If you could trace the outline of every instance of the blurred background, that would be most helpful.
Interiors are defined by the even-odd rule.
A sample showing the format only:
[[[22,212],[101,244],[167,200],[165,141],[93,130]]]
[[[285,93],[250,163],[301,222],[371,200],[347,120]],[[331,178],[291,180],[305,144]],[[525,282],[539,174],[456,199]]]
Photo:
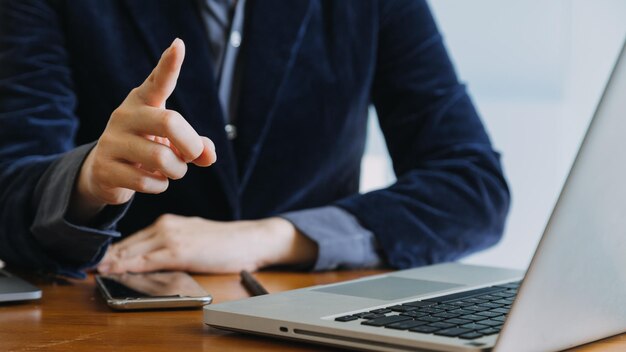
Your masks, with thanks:
[[[430,5],[460,77],[470,92],[497,150],[502,153],[502,160],[512,193],[512,202],[506,230],[501,242],[490,249],[466,258],[463,262],[525,269],[529,263],[608,78],[626,36],[626,0],[553,0],[549,1],[535,0],[518,1],[482,0],[465,1],[429,0]],[[374,112],[371,108],[367,149],[362,166],[361,188],[363,192],[385,186],[395,180],[390,161]]]

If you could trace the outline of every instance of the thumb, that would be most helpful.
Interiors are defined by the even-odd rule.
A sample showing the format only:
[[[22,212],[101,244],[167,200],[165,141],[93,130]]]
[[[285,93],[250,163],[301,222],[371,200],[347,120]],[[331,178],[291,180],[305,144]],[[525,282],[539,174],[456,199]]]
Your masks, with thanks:
[[[172,43],[169,48],[164,51],[157,65],[145,81],[135,91],[138,98],[145,104],[153,107],[164,108],[167,98],[171,95],[175,88],[176,84],[185,55],[185,47],[184,42],[177,37]]]

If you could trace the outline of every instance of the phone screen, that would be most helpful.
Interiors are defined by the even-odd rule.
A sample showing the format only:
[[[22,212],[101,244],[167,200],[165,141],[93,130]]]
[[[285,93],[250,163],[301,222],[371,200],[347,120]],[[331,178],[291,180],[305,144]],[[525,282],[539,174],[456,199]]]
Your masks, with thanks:
[[[159,297],[205,297],[209,295],[193,278],[186,273],[182,272],[157,272],[155,273],[145,273],[141,274],[129,273],[113,275],[100,276],[100,280],[113,299]]]

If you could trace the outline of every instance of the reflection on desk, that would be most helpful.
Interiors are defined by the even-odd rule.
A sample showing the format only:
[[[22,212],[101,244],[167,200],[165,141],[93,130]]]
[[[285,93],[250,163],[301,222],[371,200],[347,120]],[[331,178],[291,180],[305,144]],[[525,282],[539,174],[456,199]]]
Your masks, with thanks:
[[[70,285],[33,277],[25,277],[43,290],[43,298],[39,301],[5,304],[0,304],[0,351],[138,351],[222,351],[226,350],[249,351],[270,350],[293,351],[330,351],[326,347],[222,331],[205,326],[202,322],[202,310],[130,312],[116,312],[109,309],[96,289],[94,280],[92,275],[85,281],[71,281]],[[381,271],[345,271],[318,273],[261,272],[254,275],[270,293],[309,286],[348,280],[382,272]],[[242,285],[238,274],[228,275],[204,275],[193,277],[219,302],[245,298],[249,295]],[[578,348],[576,351],[626,351],[626,333]]]

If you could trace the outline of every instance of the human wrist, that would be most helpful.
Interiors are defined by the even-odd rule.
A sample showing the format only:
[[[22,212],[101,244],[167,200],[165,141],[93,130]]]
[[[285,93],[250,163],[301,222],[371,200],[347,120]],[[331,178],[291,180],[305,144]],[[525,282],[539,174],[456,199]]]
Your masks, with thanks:
[[[267,218],[259,221],[260,234],[264,243],[259,262],[259,268],[275,265],[300,265],[313,264],[317,256],[317,244],[298,231],[292,223],[285,219],[278,217]]]
[[[106,204],[94,197],[91,191],[91,186],[89,181],[91,171],[90,167],[92,155],[92,152],[90,152],[82,165],[74,185],[67,214],[69,220],[75,223],[83,224],[87,223],[103,210]]]

